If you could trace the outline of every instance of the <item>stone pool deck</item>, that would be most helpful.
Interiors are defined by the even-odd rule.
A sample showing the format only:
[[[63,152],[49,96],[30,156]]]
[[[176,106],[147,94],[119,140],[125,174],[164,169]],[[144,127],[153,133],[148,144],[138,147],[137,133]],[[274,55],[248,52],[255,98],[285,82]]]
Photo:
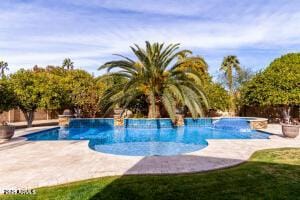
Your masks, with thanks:
[[[283,138],[280,125],[271,124],[264,131],[275,134],[270,136],[270,139],[232,140],[225,139],[213,140],[208,140],[209,144],[207,148],[187,154],[175,156],[153,156],[149,157],[131,156],[120,156],[102,153],[91,150],[88,146],[88,141],[27,141],[21,136],[28,133],[45,129],[51,127],[36,127],[28,129],[16,130],[16,137],[8,142],[0,143],[0,193],[5,189],[22,188],[34,188],[59,184],[92,178],[107,176],[133,174],[162,174],[183,173],[200,172],[234,166],[246,161],[257,150],[272,148],[291,147],[295,147],[300,148],[300,137],[293,139]]]

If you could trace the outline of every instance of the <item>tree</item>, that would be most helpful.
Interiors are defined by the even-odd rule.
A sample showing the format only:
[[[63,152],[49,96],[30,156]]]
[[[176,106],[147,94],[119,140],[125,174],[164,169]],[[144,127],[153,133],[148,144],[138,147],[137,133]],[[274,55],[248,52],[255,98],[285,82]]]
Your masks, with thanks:
[[[245,84],[252,79],[253,76],[254,78],[255,72],[250,68],[241,67],[240,72],[240,73],[235,76],[234,79],[234,96],[235,110],[240,111],[241,111],[242,105],[240,97],[240,91],[243,85]]]
[[[236,56],[232,55],[230,55],[225,57],[224,57],[223,61],[221,65],[220,70],[224,72],[227,83],[228,88],[231,93],[233,93],[234,87],[233,88],[234,76],[234,71],[239,74],[241,70],[240,63]]]
[[[9,81],[16,99],[16,105],[20,108],[24,115],[28,125],[28,127],[31,127],[35,111],[39,108],[50,110],[59,110],[67,108],[77,110],[81,110],[85,116],[94,117],[99,110],[99,100],[106,86],[105,83],[100,82],[84,70],[66,70],[59,67],[54,67],[54,66],[43,68],[35,66],[32,70],[26,70],[22,69],[11,75]]]
[[[105,89],[105,84],[95,79],[92,75],[87,72],[83,70],[72,70],[70,71],[65,71],[65,74],[61,78],[61,83],[60,81],[61,86],[65,91],[67,103],[69,109],[74,109],[78,115],[82,114],[89,117],[95,117],[96,113],[99,112],[100,107],[99,104],[100,98],[102,94]]]
[[[240,75],[241,71],[240,63],[236,56],[232,55],[231,55],[224,57],[224,58],[220,68],[220,71],[224,72],[224,76],[226,81],[226,84],[228,88],[230,97],[230,106],[231,112],[235,112],[235,97],[234,92],[235,94],[234,85],[234,80],[235,74]]]
[[[77,105],[81,108],[82,114],[85,116],[94,118],[99,111],[100,113],[100,107],[99,103],[104,91],[105,91],[106,87],[106,85],[102,82],[95,79],[94,79],[89,83],[91,83],[86,89],[85,91],[80,93],[76,100],[78,101]]]
[[[16,102],[15,96],[12,88],[10,84],[7,79],[3,78],[4,79],[0,79],[0,114],[5,111],[8,111],[16,106],[15,102]]]
[[[256,106],[282,106],[286,118],[289,118],[290,109],[292,105],[300,105],[300,53],[290,53],[280,57],[276,59],[264,70],[258,73],[249,81],[242,87],[241,92],[241,101],[243,105]]]
[[[31,70],[26,70],[22,69],[17,72],[11,76],[10,80],[13,86],[13,89],[17,99],[17,104],[23,113],[27,122],[28,127],[32,127],[32,122],[34,118],[34,113],[39,106],[41,100],[43,89],[42,87],[45,80],[42,80],[40,76],[36,76],[39,74]]]
[[[67,87],[62,84],[62,80],[65,76],[65,74],[62,70],[61,72],[59,67],[57,67],[57,71],[55,68],[51,68],[42,69],[42,71],[40,71],[35,75],[40,79],[46,81],[42,83],[41,82],[40,88],[41,86],[41,97],[39,105],[40,108],[44,108],[48,110],[58,110],[66,108],[69,104],[68,94],[67,93],[66,88]]]
[[[0,76],[3,78],[5,75],[5,71],[8,70],[9,70],[7,62],[1,61],[0,62]]]
[[[71,60],[70,58],[66,58],[63,60],[62,67],[63,69],[72,70],[74,69],[74,65],[72,64],[74,64]]]
[[[34,119],[34,115],[35,111],[39,108],[52,109],[58,109],[67,104],[64,87],[63,89],[59,83],[60,77],[42,68],[35,68],[35,70],[26,70],[22,69],[11,75],[10,80],[14,93],[16,97],[16,103],[17,105],[23,113],[25,118],[27,122],[27,126],[31,127]]]
[[[201,75],[195,70],[191,69],[187,72],[180,69],[180,66],[186,62],[185,58],[178,60],[178,57],[192,52],[185,50],[178,51],[179,47],[179,44],[165,46],[164,44],[146,42],[146,48],[144,49],[137,45],[130,47],[137,59],[136,61],[124,56],[118,55],[123,59],[107,62],[98,69],[106,69],[110,72],[113,69],[117,69],[117,72],[111,72],[107,76],[121,77],[125,79],[125,83],[115,85],[102,97],[107,101],[106,110],[110,109],[117,105],[123,105],[123,108],[126,108],[128,104],[139,96],[144,95],[147,97],[148,107],[148,118],[154,118],[161,117],[162,110],[165,109],[172,120],[175,120],[175,116],[176,106],[187,106],[193,117],[196,117],[203,114],[201,97],[207,105],[206,97],[201,89],[197,85],[201,84]]]
[[[227,111],[230,106],[230,98],[227,92],[224,88],[220,83],[215,83],[209,78],[204,84],[204,90],[207,95],[207,98],[209,103],[210,109],[215,110]]]
[[[252,77],[254,77],[255,73],[251,68],[241,67],[240,70],[239,74],[235,74],[237,75],[234,77],[235,82],[234,80],[234,90],[239,90],[242,85],[251,80]]]

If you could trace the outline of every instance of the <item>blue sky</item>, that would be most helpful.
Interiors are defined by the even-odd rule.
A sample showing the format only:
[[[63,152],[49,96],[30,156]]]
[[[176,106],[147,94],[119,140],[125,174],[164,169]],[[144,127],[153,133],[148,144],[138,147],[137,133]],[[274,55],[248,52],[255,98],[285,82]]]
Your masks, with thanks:
[[[145,40],[169,43],[180,43],[182,48],[191,49],[195,55],[202,55],[208,63],[210,72],[215,75],[224,56],[231,54],[237,55],[242,65],[257,70],[264,68],[275,58],[287,52],[300,52],[300,0],[294,0],[168,0],[51,0],[1,0],[0,9],[0,60],[8,61],[11,73],[20,68],[29,68],[36,64],[43,66],[50,64],[59,66],[64,58],[69,57],[74,61],[76,67],[98,74],[97,68],[105,62],[114,59],[113,54],[131,55],[128,47],[134,43],[143,45]]]

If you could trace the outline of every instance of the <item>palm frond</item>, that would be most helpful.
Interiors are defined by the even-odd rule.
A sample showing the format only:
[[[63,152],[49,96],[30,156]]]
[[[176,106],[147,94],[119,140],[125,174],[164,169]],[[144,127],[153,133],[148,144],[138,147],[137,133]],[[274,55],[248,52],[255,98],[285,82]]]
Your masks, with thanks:
[[[164,107],[168,113],[173,122],[175,121],[176,115],[176,101],[172,95],[168,90],[165,90],[162,96],[162,102],[164,106]]]
[[[195,57],[186,57],[193,52],[186,50],[179,51],[179,44],[170,44],[166,46],[162,43],[151,43],[146,40],[146,47],[142,48],[136,44],[130,47],[137,60],[135,61],[125,56],[116,54],[124,60],[110,61],[99,67],[99,70],[104,69],[110,71],[114,69],[118,70],[102,77],[104,79],[111,77],[119,77],[123,80],[122,84],[113,84],[104,94],[101,102],[104,109],[111,109],[117,105],[125,107],[129,105],[132,101],[140,95],[146,96],[148,100],[148,106],[153,117],[158,115],[157,105],[162,105],[168,113],[171,119],[175,121],[176,105],[186,105],[194,118],[203,114],[203,106],[208,106],[206,97],[202,89],[203,82],[201,74],[199,70],[192,68],[179,69],[182,64],[197,62],[201,65],[202,74],[207,71],[207,65],[203,58]],[[169,66],[173,63],[176,63],[172,66]]]

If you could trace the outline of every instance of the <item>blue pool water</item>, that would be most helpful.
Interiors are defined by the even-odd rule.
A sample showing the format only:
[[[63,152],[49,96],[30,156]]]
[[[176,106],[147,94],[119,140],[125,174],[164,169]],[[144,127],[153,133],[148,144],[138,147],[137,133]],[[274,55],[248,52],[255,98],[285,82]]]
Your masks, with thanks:
[[[167,128],[141,128],[135,124],[133,128],[115,128],[111,122],[96,121],[98,127],[92,122],[85,121],[75,122],[68,128],[57,128],[32,134],[26,136],[28,140],[32,141],[45,140],[89,140],[89,147],[94,150],[100,152],[121,155],[139,156],[160,155],[174,155],[196,151],[206,147],[208,144],[206,139],[266,139],[269,135],[261,132],[250,130],[249,126],[245,120],[241,120],[223,119],[222,120],[208,123],[199,122],[198,127],[196,122],[189,122],[191,126],[178,127],[178,128],[164,126]],[[168,124],[164,122],[161,124]]]

